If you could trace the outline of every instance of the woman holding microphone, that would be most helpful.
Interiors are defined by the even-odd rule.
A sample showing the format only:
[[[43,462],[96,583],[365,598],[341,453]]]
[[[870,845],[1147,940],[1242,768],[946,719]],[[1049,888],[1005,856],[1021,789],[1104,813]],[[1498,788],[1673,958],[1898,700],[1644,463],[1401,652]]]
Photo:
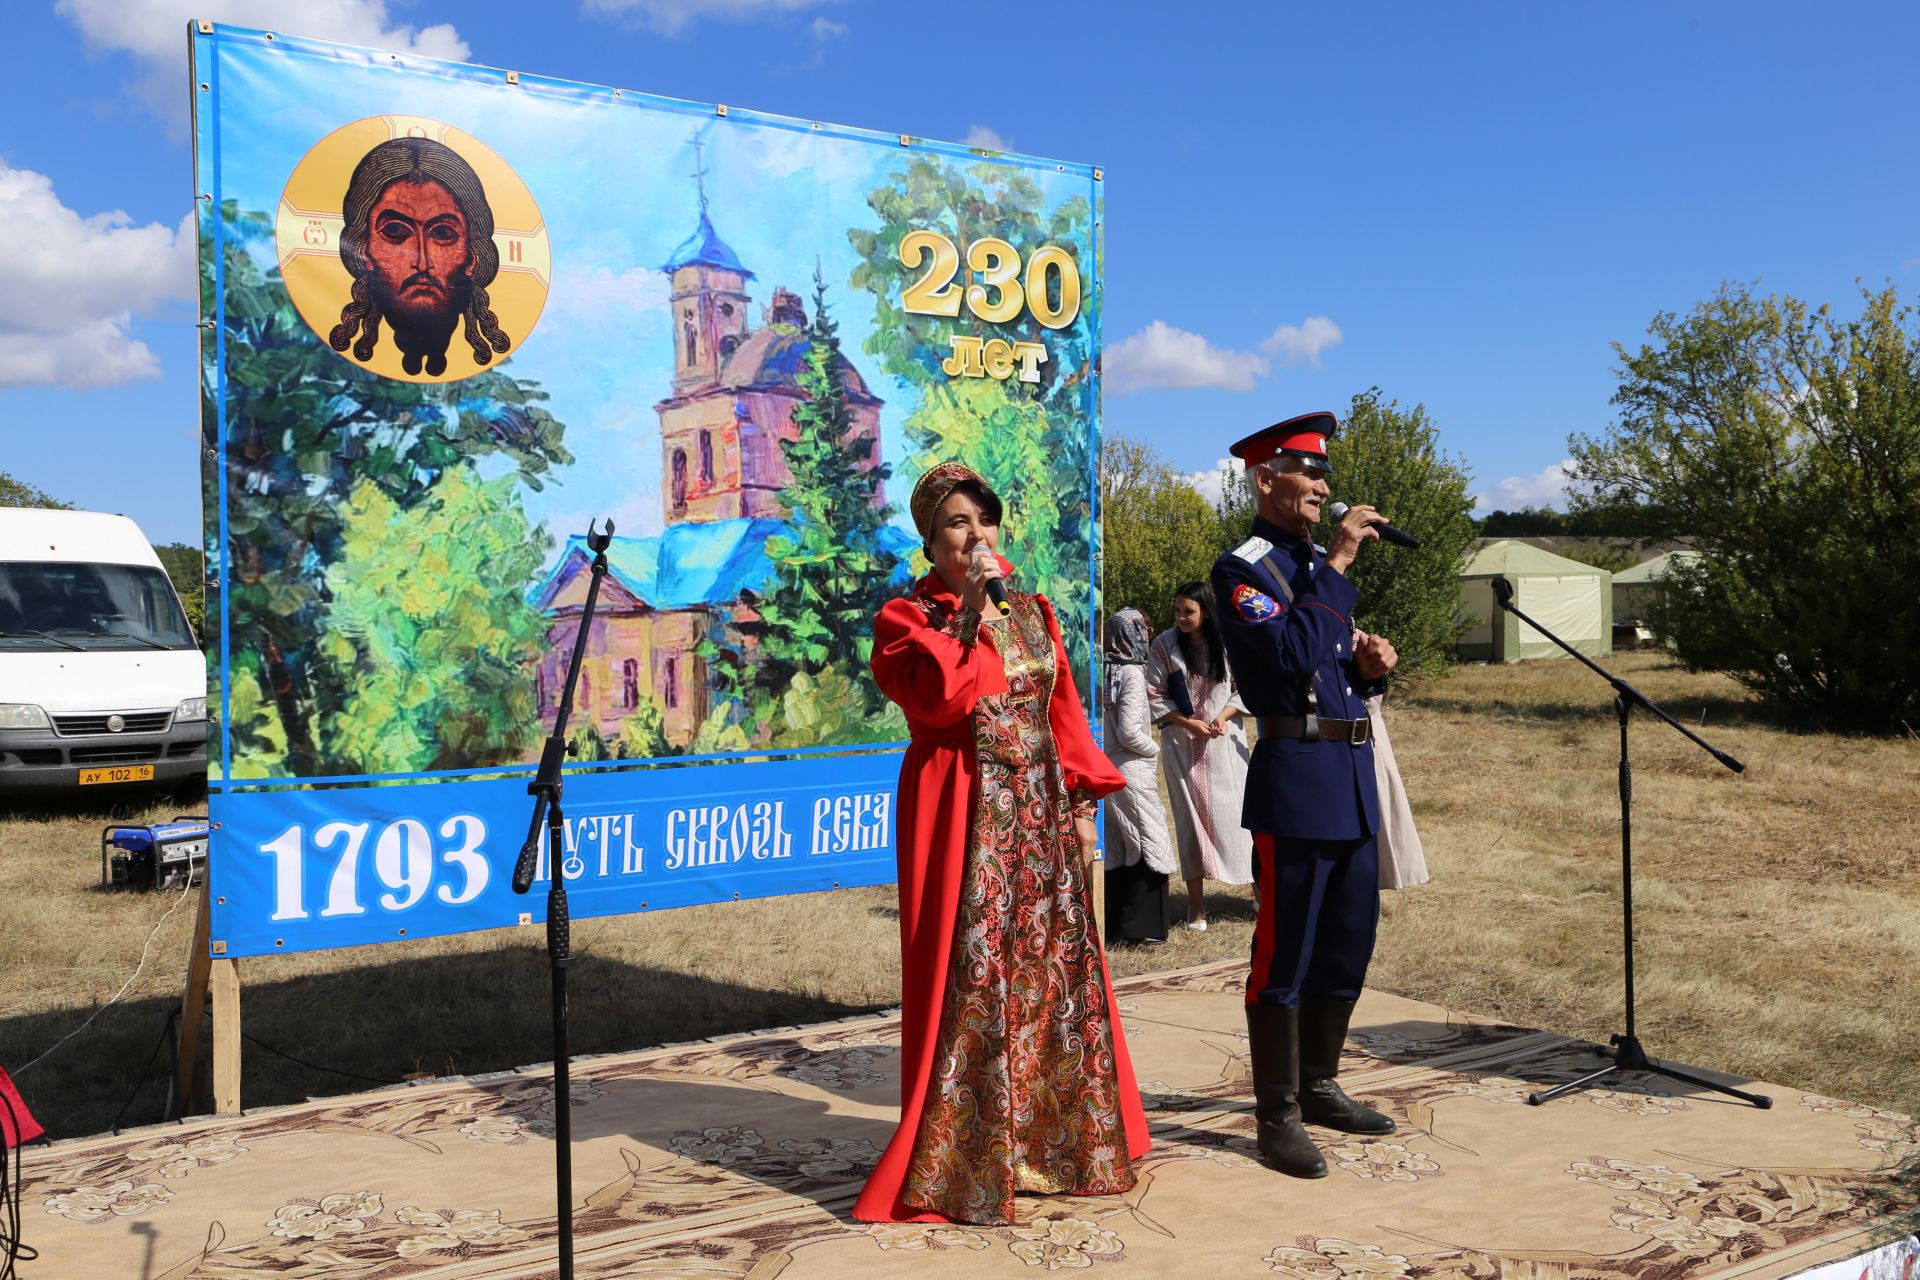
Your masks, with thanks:
[[[897,840],[902,962],[902,1113],[900,1126],[853,1210],[857,1220],[1009,1223],[1016,1192],[1083,1195],[1120,1194],[1136,1184],[1132,1163],[1148,1149],[1147,1131],[1094,920],[1089,882],[1097,798],[1122,787],[1123,779],[1093,742],[1052,608],[1044,597],[1005,588],[1012,566],[997,555],[1003,504],[977,472],[951,461],[924,474],[909,503],[932,568],[908,597],[889,602],[876,617],[871,663],[879,688],[904,710],[912,733],[899,784]]]

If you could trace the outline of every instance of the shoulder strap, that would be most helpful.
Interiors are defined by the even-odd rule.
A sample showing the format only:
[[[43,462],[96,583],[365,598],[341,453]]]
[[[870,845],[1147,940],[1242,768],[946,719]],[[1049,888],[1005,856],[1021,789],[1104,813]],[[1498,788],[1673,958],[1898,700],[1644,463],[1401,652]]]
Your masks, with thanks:
[[[1293,605],[1294,597],[1289,575],[1285,570],[1278,556],[1277,548],[1268,552],[1261,562],[1267,569],[1270,575],[1278,585],[1279,593],[1288,605]]]
[[[1316,673],[1308,673],[1302,680],[1304,699],[1304,730],[1302,736],[1303,740],[1312,741],[1318,739],[1317,692]],[[1289,576],[1285,571],[1277,549],[1268,552],[1261,562],[1278,585],[1281,595],[1290,607],[1295,599]]]

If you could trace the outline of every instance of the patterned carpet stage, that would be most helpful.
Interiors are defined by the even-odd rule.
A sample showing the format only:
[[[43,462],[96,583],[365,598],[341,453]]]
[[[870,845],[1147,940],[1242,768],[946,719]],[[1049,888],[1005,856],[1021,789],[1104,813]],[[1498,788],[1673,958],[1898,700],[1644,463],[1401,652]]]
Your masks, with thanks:
[[[1156,1136],[1135,1191],[1122,1199],[1021,1198],[1022,1223],[1004,1228],[865,1226],[847,1216],[857,1190],[888,1136],[896,1099],[896,1020],[877,1017],[584,1060],[573,1092],[579,1276],[737,1279],[1021,1275],[1123,1266],[1133,1276],[1447,1278],[1782,1277],[1868,1248],[1875,1172],[1901,1150],[1903,1119],[1868,1107],[1764,1085],[1777,1104],[1767,1113],[1651,1078],[1530,1108],[1524,1093],[1592,1067],[1591,1046],[1371,992],[1361,1004],[1343,1073],[1347,1088],[1397,1117],[1401,1132],[1382,1142],[1318,1132],[1333,1168],[1327,1180],[1299,1183],[1254,1162],[1238,964],[1127,980],[1117,990]],[[553,1096],[537,1072],[423,1085],[68,1143],[28,1153],[25,1240],[42,1251],[27,1277],[470,1279],[552,1275]]]

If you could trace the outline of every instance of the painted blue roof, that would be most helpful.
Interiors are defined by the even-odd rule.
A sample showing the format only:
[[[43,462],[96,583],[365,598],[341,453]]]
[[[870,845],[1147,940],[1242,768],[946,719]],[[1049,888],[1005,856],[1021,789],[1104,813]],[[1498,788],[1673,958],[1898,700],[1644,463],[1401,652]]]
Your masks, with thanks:
[[[656,537],[614,538],[607,549],[609,575],[633,596],[657,611],[734,603],[746,591],[764,592],[774,577],[774,566],[766,551],[767,539],[793,533],[784,521],[762,518],[743,518],[713,522],[675,524]],[[545,611],[563,588],[587,570],[592,558],[581,535],[570,536],[547,577],[527,595],[532,606]],[[880,532],[881,543],[899,557],[892,585],[905,588],[915,578],[908,558],[919,545],[912,535],[888,525]]]
[[[704,208],[697,229],[673,251],[662,270],[669,272],[688,265],[707,265],[736,272],[748,279],[754,278],[754,273],[746,269],[732,249],[719,238]]]
[[[614,537],[608,548],[609,575],[633,596],[657,610],[736,602],[744,591],[763,589],[772,577],[773,565],[764,548],[768,538],[791,532],[782,520],[744,518],[714,522],[676,524],[655,537]],[[534,607],[545,609],[564,586],[586,570],[592,560],[582,535],[570,537],[545,580],[529,594]]]

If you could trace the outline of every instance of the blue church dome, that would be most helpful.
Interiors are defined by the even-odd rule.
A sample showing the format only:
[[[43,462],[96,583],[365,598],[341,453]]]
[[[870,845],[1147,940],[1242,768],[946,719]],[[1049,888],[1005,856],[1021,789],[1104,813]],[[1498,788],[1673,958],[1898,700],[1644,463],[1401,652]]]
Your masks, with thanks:
[[[662,270],[668,272],[690,265],[702,265],[719,268],[738,273],[748,280],[754,278],[754,273],[744,267],[733,250],[719,238],[706,212],[703,207],[697,230],[675,249]]]

